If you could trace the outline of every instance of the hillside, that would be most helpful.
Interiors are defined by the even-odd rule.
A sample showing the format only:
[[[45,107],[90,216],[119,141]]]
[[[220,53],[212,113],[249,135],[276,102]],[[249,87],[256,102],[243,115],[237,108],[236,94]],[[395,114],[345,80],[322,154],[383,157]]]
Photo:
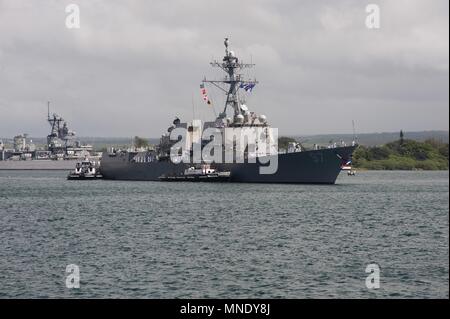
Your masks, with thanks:
[[[368,146],[359,146],[353,156],[353,167],[374,170],[448,170],[449,166],[449,144],[434,139],[430,139],[423,142],[411,140],[405,140],[401,139],[396,141],[388,143],[382,146],[366,147]]]
[[[399,132],[382,132],[380,133],[367,133],[357,134],[357,140],[360,145],[371,146],[383,145],[390,142],[397,140],[399,136]],[[320,135],[298,136],[293,136],[296,140],[300,140],[303,144],[308,145],[318,144],[323,145],[328,145],[330,141],[337,142],[342,140],[349,142],[353,140],[353,134],[324,134]],[[410,132],[405,132],[405,138],[411,140],[423,142],[432,139],[445,143],[449,142],[449,131],[412,131]]]

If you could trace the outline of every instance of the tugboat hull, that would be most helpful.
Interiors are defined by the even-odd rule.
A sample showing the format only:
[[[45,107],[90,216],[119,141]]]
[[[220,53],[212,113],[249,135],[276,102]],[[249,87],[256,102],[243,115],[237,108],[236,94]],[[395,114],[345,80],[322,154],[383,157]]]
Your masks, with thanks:
[[[101,175],[89,176],[80,175],[74,174],[70,174],[67,176],[67,180],[87,180],[102,179],[102,177]]]

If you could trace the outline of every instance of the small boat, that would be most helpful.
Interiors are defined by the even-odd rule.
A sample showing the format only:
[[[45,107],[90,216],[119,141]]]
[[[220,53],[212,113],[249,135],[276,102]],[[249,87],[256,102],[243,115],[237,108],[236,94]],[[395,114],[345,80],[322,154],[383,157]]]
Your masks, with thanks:
[[[94,179],[98,179],[102,178],[102,176],[95,161],[91,161],[91,160],[86,159],[81,162],[77,162],[76,165],[75,170],[71,171],[69,175],[67,177],[68,180],[81,180]]]
[[[344,166],[340,169],[343,171],[346,171],[348,176],[354,176],[356,175],[356,171],[350,166]]]
[[[350,176],[355,176],[356,172],[357,171],[353,170],[352,165],[350,164],[352,164],[351,160],[349,160],[346,162],[341,167],[341,171],[347,171],[347,175]]]
[[[206,164],[198,168],[192,166],[186,169],[183,174],[173,175],[163,175],[159,177],[159,181],[179,181],[202,182],[226,182],[230,180],[230,171],[218,171],[210,167],[210,166]]]
[[[356,171],[350,166],[344,166],[340,169],[343,171],[346,171],[348,176],[354,176],[356,175]]]

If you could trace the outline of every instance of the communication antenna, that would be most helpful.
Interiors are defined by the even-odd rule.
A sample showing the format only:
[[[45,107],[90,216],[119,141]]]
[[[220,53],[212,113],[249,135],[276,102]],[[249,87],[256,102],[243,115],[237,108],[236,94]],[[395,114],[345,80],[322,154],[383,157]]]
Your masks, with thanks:
[[[229,50],[229,39],[228,37],[224,39],[225,55],[222,61],[216,61],[210,62],[211,66],[220,68],[227,74],[224,80],[208,80],[204,79],[202,83],[210,83],[225,93],[226,99],[224,109],[221,115],[225,115],[228,107],[233,108],[235,118],[241,116],[242,111],[240,107],[240,102],[239,100],[238,91],[245,86],[252,88],[258,83],[255,79],[251,80],[251,79],[246,80],[242,78],[240,72],[244,69],[253,67],[253,63],[244,63],[238,60],[233,51]],[[228,85],[227,89],[223,88],[222,85]]]

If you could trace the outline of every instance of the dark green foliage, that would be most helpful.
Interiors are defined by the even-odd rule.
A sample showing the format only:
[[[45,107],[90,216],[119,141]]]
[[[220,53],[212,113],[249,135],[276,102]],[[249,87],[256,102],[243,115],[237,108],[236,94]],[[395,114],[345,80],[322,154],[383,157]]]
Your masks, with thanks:
[[[449,158],[449,144],[445,144],[445,145],[440,146],[438,150],[439,150],[439,154],[447,159],[448,162]]]
[[[430,145],[434,148],[438,150],[439,154],[444,157],[448,160],[449,158],[449,145],[450,144],[441,142],[435,139],[428,139],[424,142]]]
[[[377,148],[379,147],[376,147],[371,149],[370,154],[371,160],[378,160],[387,159],[392,152],[391,151],[389,148],[383,147]]]
[[[148,147],[149,144],[147,140],[138,136],[135,136],[133,142],[135,147],[138,148],[144,147]]]
[[[428,140],[424,142],[419,142],[405,139],[389,143],[383,146],[369,147],[360,146],[355,152],[353,156],[353,164],[355,167],[379,170],[447,170],[449,161],[448,155],[449,149],[449,144],[434,140]]]

